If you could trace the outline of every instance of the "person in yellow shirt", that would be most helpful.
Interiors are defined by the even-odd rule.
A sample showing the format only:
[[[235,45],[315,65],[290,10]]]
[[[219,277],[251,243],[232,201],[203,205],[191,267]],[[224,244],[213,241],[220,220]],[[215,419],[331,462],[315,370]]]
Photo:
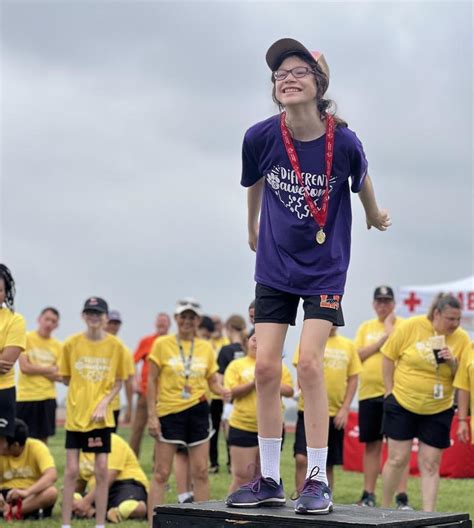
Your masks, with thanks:
[[[124,348],[128,351],[125,357],[125,369],[128,375],[124,384],[127,402],[127,408],[123,419],[124,423],[130,423],[131,419],[133,400],[133,390],[135,371],[135,367],[132,354],[124,344]],[[116,310],[109,310],[108,318],[105,329],[109,333],[117,337],[122,324],[122,318],[120,312]],[[115,422],[115,426],[111,429],[115,434],[118,428],[120,413],[120,394],[117,394],[112,402],[112,406]]]
[[[0,456],[0,510],[3,514],[4,519],[33,518],[51,517],[52,511],[58,495],[55,485],[57,478],[57,473],[54,460],[47,446],[38,439],[29,438],[28,427],[21,419],[15,419],[13,435],[7,437],[8,447],[4,455]]]
[[[365,445],[363,461],[364,479],[364,489],[360,500],[358,504],[362,506],[376,507],[375,486],[381,467],[382,441],[383,397],[385,390],[383,381],[382,366],[383,359],[381,348],[393,331],[403,320],[395,315],[395,299],[393,289],[388,286],[380,286],[375,289],[373,297],[373,308],[377,317],[363,323],[359,328],[354,341],[356,349],[362,362],[362,369],[359,382],[359,441]],[[411,509],[408,504],[407,485],[409,468],[408,464],[400,483],[396,499],[398,509]]]
[[[86,331],[72,336],[65,341],[60,361],[59,373],[68,387],[66,410],[66,461],[64,479],[62,514],[63,526],[70,526],[74,490],[79,471],[79,457],[80,451],[95,453],[94,470],[97,482],[97,490],[95,495],[96,515],[96,525],[101,527],[105,523],[107,499],[108,458],[111,442],[111,428],[114,424],[114,420],[111,402],[120,389],[123,382],[127,377],[124,367],[124,356],[127,352],[119,340],[105,331],[108,309],[106,301],[98,297],[89,297],[83,307],[82,316],[86,326]]]
[[[469,440],[469,428],[467,423],[467,419],[470,406],[471,412],[471,443],[474,444],[474,420],[472,416],[474,408],[474,341],[468,353],[463,353],[453,385],[458,389],[458,423],[457,436],[461,442],[467,443]]]
[[[257,397],[255,385],[255,372],[257,345],[256,334],[252,331],[249,337],[246,356],[232,361],[225,370],[224,379],[224,385],[231,390],[231,397],[233,401],[233,407],[229,419],[229,426],[228,441],[230,448],[232,481],[229,488],[229,493],[233,492],[260,473],[260,467],[258,443],[257,408]],[[286,365],[282,364],[282,372],[280,393],[282,397],[293,397],[293,383],[291,375]]]
[[[111,450],[108,461],[108,490],[107,519],[113,523],[118,523],[128,519],[144,519],[146,515],[147,494],[149,487],[149,482],[132,449],[121,437],[112,432],[111,439]],[[91,518],[95,513],[95,498],[96,482],[94,474],[94,454],[81,452],[79,463],[80,470],[79,481],[76,490],[75,499],[73,505],[73,510],[76,516]],[[84,496],[79,495],[87,489]]]
[[[222,351],[226,351],[231,344],[242,347],[242,343],[247,339],[245,319],[237,314],[232,314],[226,321],[225,326],[226,338],[222,333],[222,324],[218,316],[213,316],[213,321],[215,325],[215,333],[211,341],[213,347],[216,354],[216,358],[219,368],[219,375],[223,380],[223,372],[221,372],[221,365],[220,360]],[[216,431],[210,441],[210,467],[209,472],[214,474],[219,472],[219,465],[218,442],[224,406],[222,399],[215,395],[211,395],[211,404],[210,409],[213,428]]]
[[[213,433],[209,418],[209,406],[206,396],[208,386],[214,392],[226,398],[230,394],[222,385],[218,376],[214,351],[208,342],[195,337],[202,311],[200,304],[192,298],[186,298],[177,302],[175,310],[175,319],[178,329],[176,334],[157,338],[149,356],[149,373],[147,394],[148,412],[148,427],[150,435],[156,440],[155,449],[155,463],[149,498],[149,519],[153,518],[153,506],[164,503],[165,488],[171,471],[173,459],[178,445],[187,446],[195,498],[199,501],[209,500],[208,466],[209,440]]]
[[[453,414],[453,382],[458,360],[470,351],[471,344],[468,334],[460,328],[461,310],[459,301],[451,295],[441,295],[436,298],[428,315],[416,316],[403,321],[395,330],[382,348],[385,391],[383,432],[388,439],[388,458],[383,469],[383,507],[389,507],[394,493],[410,457],[412,441],[415,437],[419,439],[418,461],[421,477],[422,506],[424,511],[435,511],[439,479],[439,467],[442,451],[450,445],[450,431]]]
[[[14,434],[14,422],[16,414],[16,395],[14,371],[13,367],[20,354],[26,347],[26,331],[24,318],[14,311],[15,283],[11,273],[7,266],[0,264],[0,456],[7,447],[6,437]]]
[[[60,317],[59,311],[53,307],[46,307],[41,312],[38,318],[38,329],[27,333],[27,343],[25,352],[19,356],[19,364],[20,368],[17,387],[17,416],[25,422],[28,426],[30,437],[39,439],[46,443],[48,438],[56,433],[56,393],[55,382],[60,381],[58,365],[62,346],[60,342],[51,335],[58,326]]]
[[[343,453],[344,431],[348,419],[351,403],[357,389],[358,377],[362,370],[362,366],[354,345],[350,339],[337,335],[337,327],[333,326],[324,352],[324,368],[325,384],[328,398],[329,416],[329,424],[327,470],[328,479],[330,488],[334,490],[334,465],[343,465]],[[295,434],[294,452],[296,469],[295,474],[295,486],[298,491],[303,485],[307,469],[306,442],[304,422],[304,400],[301,393],[298,400],[298,415]],[[299,357],[299,345],[293,357],[293,364],[297,366]]]

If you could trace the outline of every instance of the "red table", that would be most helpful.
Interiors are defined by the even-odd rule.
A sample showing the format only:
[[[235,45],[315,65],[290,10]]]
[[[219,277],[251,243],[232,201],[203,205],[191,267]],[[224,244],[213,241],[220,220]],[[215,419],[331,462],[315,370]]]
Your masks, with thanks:
[[[474,478],[474,445],[461,443],[456,439],[457,421],[457,417],[455,414],[451,428],[451,447],[447,448],[443,453],[441,462],[440,473],[442,477],[455,478]],[[364,444],[359,443],[358,413],[351,411],[349,416],[348,423],[345,429],[344,446],[344,464],[343,466],[345,470],[363,472],[363,462]],[[416,438],[413,443],[410,464],[410,475],[419,475],[417,463],[418,440]],[[382,459],[382,467],[387,457],[387,445],[384,440]]]

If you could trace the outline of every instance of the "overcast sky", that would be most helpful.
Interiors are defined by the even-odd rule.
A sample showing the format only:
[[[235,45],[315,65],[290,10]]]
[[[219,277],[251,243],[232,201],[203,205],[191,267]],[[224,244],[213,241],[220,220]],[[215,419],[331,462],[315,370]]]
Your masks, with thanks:
[[[63,315],[58,337],[82,330],[80,314],[85,297],[99,294],[124,315],[123,338],[132,349],[142,335],[152,332],[155,312],[172,310],[177,297],[192,295],[201,301],[207,313],[244,313],[253,295],[254,256],[246,244],[246,191],[239,186],[242,136],[248,127],[276,112],[264,55],[271,42],[288,35],[324,52],[331,70],[330,95],[338,104],[339,111],[363,142],[380,205],[390,210],[394,225],[388,233],[366,231],[360,200],[353,194],[354,219],[352,260],[343,304],[347,327],[341,332],[351,338],[360,322],[371,317],[371,296],[375,285],[427,284],[458,279],[473,273],[472,44],[472,6],[470,2],[207,2],[162,2],[58,1],[50,2],[1,1],[1,233],[0,260],[10,266],[17,282],[17,307],[33,329],[38,311],[45,305],[56,305]],[[297,338],[295,329],[290,334],[287,347],[290,356]]]

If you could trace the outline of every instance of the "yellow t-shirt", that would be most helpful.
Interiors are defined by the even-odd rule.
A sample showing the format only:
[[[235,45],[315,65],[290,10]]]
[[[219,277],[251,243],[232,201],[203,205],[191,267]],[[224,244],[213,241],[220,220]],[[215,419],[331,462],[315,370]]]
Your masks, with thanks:
[[[362,367],[360,359],[353,342],[349,339],[343,336],[336,335],[328,338],[324,355],[324,373],[326,389],[328,397],[329,413],[331,417],[335,416],[343,404],[346,392],[348,377],[355,375],[360,374]],[[298,402],[298,410],[304,411],[304,399],[301,393]],[[299,347],[297,347],[293,359],[293,364],[296,368],[299,358]]]
[[[18,457],[10,456],[0,456],[0,489],[27,489],[38,481],[47,469],[51,468],[55,468],[55,462],[47,446],[41,441],[36,439],[28,438],[22,452]]]
[[[116,479],[118,481],[132,479],[142,484],[148,492],[149,488],[149,482],[135,454],[129,445],[119,435],[112,433],[111,438],[111,451],[108,456],[108,469],[118,471]],[[88,483],[89,490],[95,487],[94,462],[95,453],[85,453],[81,451],[79,461],[80,479]]]
[[[158,337],[155,341],[148,359],[157,365],[160,370],[158,380],[157,413],[159,417],[181,412],[192,407],[201,401],[206,399],[206,391],[208,387],[208,380],[218,369],[214,352],[210,343],[199,338],[194,339],[194,348],[188,383],[190,390],[190,398],[183,398],[183,392],[185,385],[185,369],[175,334]],[[186,361],[188,360],[191,348],[191,341],[181,340]]]
[[[124,355],[124,359],[125,363],[124,368],[127,375],[127,380],[130,376],[134,376],[135,372],[135,367],[132,354],[128,348],[124,344],[124,347],[127,353]],[[114,397],[111,403],[112,409],[114,411],[120,410],[120,393]],[[120,340],[122,344],[124,343]]]
[[[439,364],[439,376],[436,375],[436,361],[429,340],[435,333],[432,324],[425,315],[410,318],[402,322],[395,330],[382,348],[383,355],[395,362],[393,394],[401,406],[415,414],[430,415],[438,413],[448,409],[453,406],[453,375],[451,369],[447,363]],[[446,346],[450,348],[455,358],[460,358],[465,353],[469,353],[471,343],[468,335],[463,329],[459,328],[450,335],[446,336]],[[443,397],[439,399],[434,399],[434,390],[437,383],[443,384]]]
[[[385,391],[382,370],[383,357],[380,350],[362,362],[362,370],[359,381],[359,392],[358,397],[359,401],[377,397],[383,396]],[[377,319],[373,319],[363,323],[358,330],[354,342],[357,353],[361,349],[378,341],[385,333],[385,329],[384,324]],[[396,328],[404,320],[397,315],[394,326]]]
[[[54,338],[45,339],[40,336],[37,331],[32,331],[27,333],[27,341],[26,348],[24,353],[28,358],[29,363],[43,367],[47,367],[57,365],[61,354],[62,344]],[[24,374],[19,370],[17,389],[17,401],[21,402],[28,401],[43,401],[49,399],[56,399],[56,394],[55,383],[42,375],[30,375]]]
[[[229,420],[230,426],[246,431],[253,432],[258,432],[257,417],[257,396],[255,388],[243,397],[233,399],[233,408]],[[255,369],[256,359],[248,356],[230,362],[226,370],[224,377],[224,386],[231,389],[234,387],[248,383],[255,379]],[[286,365],[282,364],[282,371],[281,384],[293,387],[293,382],[290,371]]]
[[[460,363],[453,384],[455,388],[461,389],[470,392],[470,400],[471,418],[470,422],[471,428],[471,443],[474,444],[474,342],[469,351],[464,351],[460,360]]]
[[[212,338],[209,340],[214,351],[216,360],[216,362],[220,351],[222,347],[227,345],[230,344],[230,340],[226,337],[224,336],[219,337],[221,338]],[[208,397],[213,400],[222,399],[219,395],[215,394],[211,391],[209,389],[208,393]]]
[[[98,423],[91,420],[93,412],[102,399],[111,392],[117,380],[123,380],[127,378],[127,373],[124,368],[124,355],[128,353],[121,342],[115,337],[109,334],[99,341],[92,341],[82,333],[70,337],[64,343],[59,365],[59,375],[70,377],[67,396],[65,429],[69,431],[76,431],[85,432],[96,429],[114,426],[114,418],[111,404],[107,409],[106,420]]]
[[[24,318],[20,314],[11,312],[7,307],[0,307],[0,352],[2,352],[4,348],[11,346],[15,346],[25,350],[26,346],[26,326]],[[12,368],[8,373],[4,374],[0,373],[0,389],[7,389],[15,386],[15,378],[14,369]]]

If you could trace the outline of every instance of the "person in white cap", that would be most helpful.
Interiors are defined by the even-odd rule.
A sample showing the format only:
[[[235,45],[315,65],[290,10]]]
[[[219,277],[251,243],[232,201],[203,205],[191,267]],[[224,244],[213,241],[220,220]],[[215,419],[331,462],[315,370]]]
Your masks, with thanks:
[[[334,115],[331,101],[324,97],[329,83],[329,68],[322,54],[310,51],[295,39],[285,38],[277,41],[267,51],[266,62],[272,72],[273,98],[281,112],[251,127],[245,134],[243,145],[243,166],[241,184],[248,189],[248,237],[250,248],[257,253],[255,278],[256,288],[255,323],[258,347],[256,369],[259,447],[262,477],[231,494],[226,500],[227,506],[240,507],[285,504],[285,496],[280,476],[280,454],[282,423],[279,388],[282,352],[288,325],[294,325],[299,301],[303,298],[304,318],[298,366],[298,380],[306,402],[305,417],[308,469],[303,488],[295,505],[295,512],[303,514],[325,514],[333,510],[332,494],[327,481],[326,466],[329,416],[324,376],[323,355],[331,327],[344,325],[341,305],[350,255],[351,231],[351,212],[350,191],[359,193],[366,215],[367,226],[384,231],[391,225],[388,213],[379,209],[367,170],[368,165],[361,142],[342,119]]]
[[[194,299],[186,298],[177,302],[175,310],[175,320],[178,328],[177,333],[157,338],[149,356],[149,371],[147,393],[148,415],[148,427],[150,435],[156,440],[155,449],[155,462],[148,503],[149,520],[152,519],[154,506],[163,503],[167,484],[177,446],[187,446],[195,499],[199,501],[209,500],[208,464],[209,454],[209,440],[214,432],[209,419],[209,406],[206,395],[208,388],[225,399],[229,398],[230,390],[223,387],[219,375],[215,355],[211,345],[206,340],[195,337],[202,313],[200,304]]]

